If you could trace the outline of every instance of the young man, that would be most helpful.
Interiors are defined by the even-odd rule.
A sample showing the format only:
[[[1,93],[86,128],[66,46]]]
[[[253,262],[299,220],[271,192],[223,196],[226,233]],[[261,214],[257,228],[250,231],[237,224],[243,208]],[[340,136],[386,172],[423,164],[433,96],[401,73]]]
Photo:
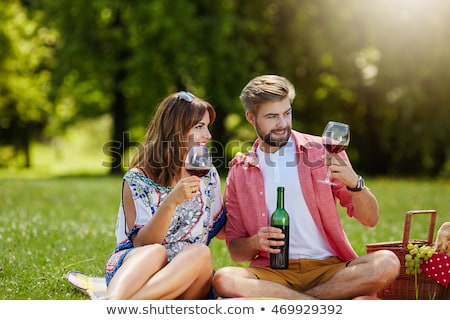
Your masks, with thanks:
[[[349,215],[368,227],[376,226],[379,216],[377,200],[364,183],[363,179],[355,173],[345,152],[328,156],[327,161],[332,172],[331,177],[336,184],[332,186],[318,182],[326,176],[325,154],[320,137],[309,135],[292,130],[292,102],[295,96],[295,89],[287,79],[274,75],[263,75],[253,79],[244,88],[240,97],[244,107],[246,118],[254,127],[258,136],[251,152],[236,158],[228,176],[226,190],[226,203],[227,211],[226,240],[232,259],[237,262],[250,261],[250,267],[225,267],[217,271],[214,277],[214,286],[220,297],[269,297],[287,299],[349,299],[365,295],[375,295],[377,291],[395,279],[399,273],[400,263],[394,253],[385,250],[358,257],[352,248],[342,228],[336,205],[338,199]],[[270,214],[276,209],[276,192],[278,185],[285,188],[285,207],[290,216],[289,269],[277,270],[269,268],[269,255],[280,251],[271,247],[283,245],[283,235],[280,229],[269,226]]]

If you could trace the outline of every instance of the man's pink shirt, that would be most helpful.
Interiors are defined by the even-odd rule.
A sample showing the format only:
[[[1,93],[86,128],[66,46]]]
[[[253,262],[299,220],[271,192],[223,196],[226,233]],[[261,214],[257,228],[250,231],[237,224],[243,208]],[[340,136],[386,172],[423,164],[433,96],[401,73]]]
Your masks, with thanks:
[[[343,261],[347,261],[357,257],[342,227],[336,204],[338,199],[341,206],[347,208],[347,214],[352,218],[354,211],[351,194],[342,183],[336,180],[337,186],[330,186],[316,181],[325,178],[327,170],[323,160],[324,149],[321,143],[321,137],[309,135],[292,130],[292,135],[296,145],[297,165],[301,188],[309,210],[320,231],[338,257]],[[227,179],[226,194],[227,221],[226,228],[226,240],[228,245],[233,238],[245,238],[256,234],[260,228],[269,225],[269,220],[265,202],[264,185],[264,179],[256,157],[256,149],[260,141],[256,140],[251,153],[233,165],[229,172]],[[250,266],[269,266],[269,260],[267,252],[261,252],[251,261]],[[342,157],[347,157],[346,152],[341,152]]]

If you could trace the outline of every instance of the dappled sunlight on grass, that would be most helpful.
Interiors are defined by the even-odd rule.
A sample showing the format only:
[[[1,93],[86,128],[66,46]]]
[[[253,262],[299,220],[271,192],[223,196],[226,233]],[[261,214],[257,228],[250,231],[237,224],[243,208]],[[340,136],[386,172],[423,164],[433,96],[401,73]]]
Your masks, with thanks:
[[[120,191],[121,179],[116,177],[87,178],[73,177],[71,178],[21,179],[3,179],[0,188],[0,200],[3,204],[0,210],[0,239],[3,243],[0,263],[3,267],[0,284],[0,298],[23,299],[69,299],[85,298],[75,291],[71,291],[64,276],[69,269],[76,268],[95,274],[103,274],[104,264],[109,254],[114,249],[114,229]],[[34,289],[30,289],[31,283]]]
[[[0,189],[0,240],[2,244],[2,254],[0,258],[1,272],[0,299],[85,299],[85,297],[70,286],[64,277],[67,272],[73,269],[96,275],[104,275],[104,264],[115,245],[114,231],[118,206],[120,199],[121,177],[104,176],[27,178],[23,179],[4,177],[0,171],[1,184]],[[445,221],[450,221],[450,204],[449,200],[450,188],[448,181],[441,180],[375,179],[366,178],[367,184],[378,198],[380,209],[380,222],[375,228],[366,228],[340,210],[344,229],[358,254],[365,254],[365,244],[388,241],[399,241],[402,237],[406,211],[417,209],[434,209],[438,211],[436,230]],[[210,245],[216,269],[229,265],[238,265],[231,260],[224,241],[213,239]],[[428,222],[426,217],[414,217],[411,229],[411,237],[417,239],[426,239]]]

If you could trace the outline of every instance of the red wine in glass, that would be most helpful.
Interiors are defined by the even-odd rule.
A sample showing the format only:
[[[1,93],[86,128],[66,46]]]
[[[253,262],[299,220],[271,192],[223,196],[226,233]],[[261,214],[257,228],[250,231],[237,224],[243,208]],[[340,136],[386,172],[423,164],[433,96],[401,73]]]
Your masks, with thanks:
[[[325,148],[329,153],[336,154],[340,152],[345,150],[346,148],[346,146],[345,145],[335,144],[331,144],[325,143],[323,144]]]
[[[327,152],[331,154],[336,154],[345,150],[349,146],[350,132],[349,125],[347,124],[334,121],[329,121],[326,126],[323,132],[322,137],[322,143]],[[330,185],[336,185],[330,180],[331,172],[330,168],[328,168],[327,175],[324,180],[317,180],[319,182]]]
[[[206,175],[210,170],[208,167],[208,169],[186,168],[186,171],[191,175],[197,176],[198,177],[202,177]]]
[[[210,170],[212,166],[212,161],[210,152],[208,148],[204,145],[195,145],[190,148],[186,157],[185,164],[185,169],[190,175],[194,175],[200,177],[205,176]]]

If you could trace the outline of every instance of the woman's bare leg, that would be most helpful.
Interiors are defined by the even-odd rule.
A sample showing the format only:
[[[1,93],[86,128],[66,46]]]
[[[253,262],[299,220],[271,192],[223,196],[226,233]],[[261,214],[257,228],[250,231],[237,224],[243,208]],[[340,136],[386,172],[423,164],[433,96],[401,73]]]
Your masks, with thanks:
[[[206,297],[211,288],[213,267],[212,266],[212,260],[210,250],[206,245],[200,244],[191,244],[181,252],[169,263],[146,282],[130,299],[148,299],[152,300],[165,299],[202,299]]]
[[[163,268],[167,261],[167,254],[166,250],[162,245],[154,244],[136,248],[127,254],[122,265],[112,279],[107,289],[107,293],[104,299],[123,300],[130,299],[135,294],[144,286],[153,275]]]

